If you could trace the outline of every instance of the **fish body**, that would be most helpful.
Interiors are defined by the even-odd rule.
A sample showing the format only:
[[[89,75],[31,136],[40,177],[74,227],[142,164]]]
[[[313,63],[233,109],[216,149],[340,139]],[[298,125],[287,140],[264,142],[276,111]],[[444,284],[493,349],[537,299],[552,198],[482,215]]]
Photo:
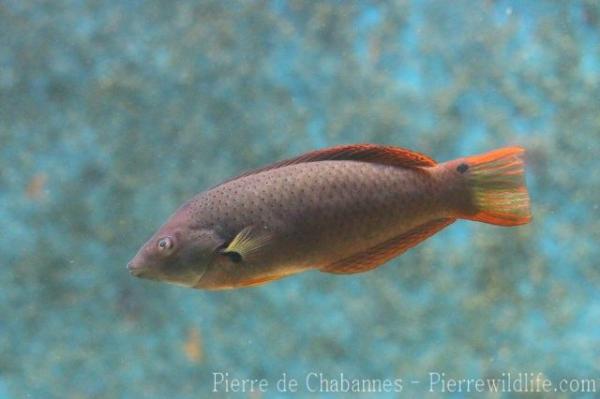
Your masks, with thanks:
[[[427,156],[401,148],[365,144],[324,149],[244,174],[197,195],[183,205],[140,250],[128,267],[136,275],[206,289],[220,289],[252,286],[311,269],[332,273],[347,274],[370,270],[397,256],[460,218],[476,220],[503,225],[526,224],[530,219],[528,195],[524,187],[522,149],[516,147],[438,164]]]

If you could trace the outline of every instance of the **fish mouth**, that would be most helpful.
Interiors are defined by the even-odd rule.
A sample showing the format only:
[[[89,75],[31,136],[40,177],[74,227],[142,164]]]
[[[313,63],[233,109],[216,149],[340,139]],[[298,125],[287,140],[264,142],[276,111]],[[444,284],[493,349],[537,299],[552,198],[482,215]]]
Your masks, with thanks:
[[[133,261],[130,261],[126,266],[129,272],[132,276],[139,277],[144,277],[144,273],[148,271],[148,268],[140,265],[136,265]]]
[[[134,276],[135,277],[143,277],[144,270],[132,269],[134,270],[129,270],[130,275]]]

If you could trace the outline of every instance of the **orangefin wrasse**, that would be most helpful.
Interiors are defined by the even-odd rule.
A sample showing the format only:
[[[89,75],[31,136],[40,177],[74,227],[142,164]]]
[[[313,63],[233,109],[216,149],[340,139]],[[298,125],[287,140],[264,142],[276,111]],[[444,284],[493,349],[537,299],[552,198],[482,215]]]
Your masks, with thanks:
[[[168,282],[199,289],[227,289],[260,285],[292,274],[315,269],[323,272],[341,274],[361,273],[373,269],[398,256],[459,219],[464,219],[504,226],[515,226],[528,223],[531,219],[529,199],[524,177],[524,148],[511,147],[440,163],[425,155],[399,147],[361,144],[332,147],[315,151],[240,175],[197,195],[181,206],[143,246],[127,266],[133,276]]]

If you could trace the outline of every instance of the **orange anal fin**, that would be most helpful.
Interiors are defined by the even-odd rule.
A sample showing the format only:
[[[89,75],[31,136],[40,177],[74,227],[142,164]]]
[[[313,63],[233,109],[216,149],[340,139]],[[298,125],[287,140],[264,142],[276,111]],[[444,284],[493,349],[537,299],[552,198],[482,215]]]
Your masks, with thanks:
[[[271,276],[266,276],[255,278],[253,278],[245,280],[239,284],[239,287],[252,287],[265,284],[272,281],[277,280],[285,276],[286,275],[269,275]]]
[[[438,219],[425,223],[391,239],[361,252],[334,262],[320,269],[323,272],[338,274],[349,274],[365,272],[375,268],[395,257],[396,257],[430,237],[456,220],[452,218],[445,218],[443,219]]]

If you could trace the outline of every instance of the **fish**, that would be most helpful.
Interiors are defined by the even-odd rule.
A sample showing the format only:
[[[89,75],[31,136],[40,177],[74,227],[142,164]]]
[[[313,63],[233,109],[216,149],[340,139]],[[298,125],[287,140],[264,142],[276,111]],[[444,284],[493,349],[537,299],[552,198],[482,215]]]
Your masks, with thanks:
[[[497,149],[486,153],[438,163],[428,156],[405,148],[371,144],[353,144],[320,149],[241,174],[196,195],[176,210],[139,250],[127,266],[133,276],[175,284],[197,289],[218,290],[257,286],[291,275],[311,270],[341,275],[368,272],[400,255],[460,219],[502,226],[519,226],[531,222],[530,198],[525,183],[525,149],[517,146]]]

